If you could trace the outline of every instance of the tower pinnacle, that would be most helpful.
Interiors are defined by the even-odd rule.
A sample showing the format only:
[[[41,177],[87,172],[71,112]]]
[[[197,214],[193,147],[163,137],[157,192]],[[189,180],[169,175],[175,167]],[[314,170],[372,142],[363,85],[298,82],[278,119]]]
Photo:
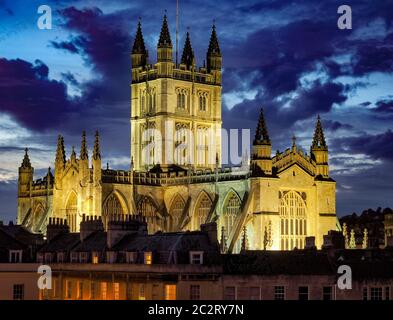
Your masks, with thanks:
[[[318,115],[312,144],[312,149],[327,149],[327,145],[325,139],[323,130],[321,122],[320,116]]]
[[[81,148],[80,153],[80,158],[81,160],[85,160],[88,159],[88,153],[86,141],[86,133],[87,132],[83,131],[82,136]]]
[[[28,148],[25,148],[25,154],[22,162],[21,167],[26,168],[31,168],[31,165],[28,153]]]
[[[99,134],[98,129],[95,134],[95,139],[93,151],[93,159],[96,160],[101,159],[100,148]]]
[[[270,145],[271,143],[264,117],[264,111],[262,107],[261,109],[257,127],[254,141],[254,145]]]
[[[181,61],[181,63],[186,65],[188,70],[195,62],[194,57],[194,53],[191,45],[190,36],[189,32],[186,33],[186,38],[185,42],[182,56]]]
[[[172,48],[172,46],[170,34],[168,26],[167,17],[165,13],[163,20],[160,36],[158,43],[158,47],[168,47]]]

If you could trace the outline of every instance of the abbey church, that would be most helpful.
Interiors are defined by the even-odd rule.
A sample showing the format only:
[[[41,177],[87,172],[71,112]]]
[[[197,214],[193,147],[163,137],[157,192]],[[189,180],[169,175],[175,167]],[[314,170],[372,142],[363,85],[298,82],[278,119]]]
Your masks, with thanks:
[[[262,109],[256,124],[257,129],[252,144],[251,159],[238,167],[223,167],[221,163],[221,125],[222,58],[216,31],[213,25],[204,65],[197,67],[189,33],[187,33],[183,50],[179,61],[173,59],[174,52],[166,16],[164,17],[157,46],[157,59],[155,64],[149,63],[149,56],[144,42],[141,23],[139,22],[131,54],[132,65],[130,166],[129,170],[117,170],[103,167],[101,160],[100,136],[96,131],[92,153],[88,152],[86,133],[82,134],[81,145],[78,153],[73,149],[68,158],[65,152],[65,143],[62,136],[58,136],[54,173],[49,169],[45,177],[34,180],[34,169],[30,161],[27,148],[19,170],[18,193],[18,222],[32,231],[45,233],[49,218],[65,218],[71,232],[77,232],[82,219],[101,218],[105,226],[111,216],[119,219],[128,214],[141,216],[147,222],[149,234],[159,231],[173,232],[199,229],[202,223],[217,222],[218,236],[222,252],[237,252],[246,245],[247,249],[290,250],[304,247],[306,237],[314,235],[316,247],[320,248],[328,231],[337,229],[335,182],[329,175],[328,150],[320,118],[316,119],[315,132],[308,155],[296,146],[295,139],[290,149],[272,154],[272,143]]]

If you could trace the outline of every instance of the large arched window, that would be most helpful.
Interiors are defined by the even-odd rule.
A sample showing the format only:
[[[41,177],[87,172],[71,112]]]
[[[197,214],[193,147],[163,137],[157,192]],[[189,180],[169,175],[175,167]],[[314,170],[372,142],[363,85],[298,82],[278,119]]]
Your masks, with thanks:
[[[211,210],[212,202],[208,195],[204,192],[202,192],[204,193],[200,196],[195,208],[193,222],[194,220],[193,226],[194,230],[198,230],[200,229],[200,225],[206,223],[207,218],[210,211]]]
[[[137,210],[138,208],[138,213],[145,217],[146,221],[148,225],[148,232],[150,233],[154,233],[160,230],[162,230],[162,222],[160,218],[159,217],[158,210],[156,206],[150,197],[144,195],[138,203]]]
[[[304,199],[295,191],[280,192],[280,246],[281,250],[291,250],[295,248],[303,249],[305,245],[305,240],[307,233],[307,208]]]
[[[77,232],[79,229],[77,218],[77,196],[73,191],[69,196],[67,201],[66,208],[66,218],[71,232]]]
[[[110,215],[123,215],[124,213],[122,206],[117,196],[113,193],[106,199],[106,200],[103,207],[103,222],[106,228],[108,223],[108,219]]]
[[[172,202],[169,212],[170,217],[169,218],[169,226],[168,226],[170,231],[178,231],[180,220],[183,213],[185,207],[185,203],[181,196],[180,195],[176,195]]]
[[[220,221],[219,239],[221,240],[222,232],[223,230],[226,240],[228,240],[233,228],[235,225],[236,219],[240,213],[241,206],[241,202],[238,196],[235,192],[231,191],[226,198],[223,209],[222,215]],[[233,252],[236,253],[240,251],[241,241],[237,239]],[[228,246],[230,243],[225,244]]]

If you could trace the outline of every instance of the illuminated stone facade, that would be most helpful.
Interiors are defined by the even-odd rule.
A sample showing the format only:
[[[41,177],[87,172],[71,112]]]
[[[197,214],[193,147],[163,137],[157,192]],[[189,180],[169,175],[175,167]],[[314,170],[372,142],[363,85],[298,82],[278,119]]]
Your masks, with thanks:
[[[157,47],[157,63],[149,64],[141,27],[139,23],[132,52],[131,117],[131,148],[130,171],[102,169],[99,136],[97,132],[91,160],[88,155],[85,134],[83,134],[79,157],[73,149],[70,159],[66,159],[63,137],[59,136],[57,148],[54,177],[50,171],[43,179],[33,180],[34,170],[30,163],[27,152],[19,171],[18,206],[18,222],[35,232],[45,232],[49,218],[66,218],[72,231],[78,231],[82,215],[103,217],[104,225],[109,214],[141,214],[147,219],[149,232],[199,229],[201,223],[217,221],[222,252],[238,252],[241,246],[253,249],[287,250],[305,247],[305,236],[315,236],[317,248],[321,247],[324,234],[336,229],[335,181],[329,177],[328,150],[319,117],[316,127],[309,156],[297,147],[295,141],[290,149],[272,156],[272,146],[262,111],[257,125],[250,165],[245,160],[240,168],[221,168],[221,53],[214,26],[210,39],[205,65],[197,69],[189,33],[187,35],[180,63],[173,62],[172,44],[166,18],[164,19]],[[181,132],[191,132],[195,141],[191,148],[184,143],[186,138]],[[149,134],[157,131],[161,134]],[[213,136],[208,132],[214,130]]]

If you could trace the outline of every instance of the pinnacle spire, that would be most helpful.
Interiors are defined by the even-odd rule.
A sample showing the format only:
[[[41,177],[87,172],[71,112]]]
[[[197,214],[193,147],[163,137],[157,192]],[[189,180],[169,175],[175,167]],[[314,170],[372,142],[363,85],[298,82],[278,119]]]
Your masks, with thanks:
[[[257,127],[254,141],[254,145],[262,144],[269,145],[271,144],[270,138],[268,133],[266,123],[265,124],[264,111],[262,107],[261,109]]]
[[[81,148],[80,153],[80,158],[81,160],[85,160],[88,159],[88,153],[86,141],[86,133],[87,132],[83,131],[82,136]]]
[[[194,63],[194,53],[191,45],[190,36],[189,32],[187,32],[182,56],[181,61],[181,63],[186,65],[188,70]]]
[[[221,53],[217,37],[215,24],[213,24],[212,29],[209,45],[207,53],[208,56],[211,55],[221,56]]]
[[[163,20],[160,36],[158,43],[158,47],[172,47],[171,39],[168,25],[167,18],[166,14],[165,13]]]
[[[100,148],[99,134],[98,129],[95,134],[95,139],[93,151],[93,159],[96,160],[101,159]]]
[[[312,144],[312,148],[318,148],[323,149],[327,148],[327,147],[324,135],[320,117],[318,114],[316,126],[315,128],[313,140]]]
[[[132,54],[147,54],[147,53],[144,42],[141,26],[141,22],[139,20],[137,30],[132,50]]]
[[[247,229],[245,225],[243,228],[242,240],[241,245],[241,251],[243,252],[247,250],[248,250],[248,244],[247,233]]]
[[[71,157],[70,156],[71,161],[76,161],[76,155],[75,148],[76,147],[72,146]]]
[[[57,145],[56,156],[56,160],[55,158],[56,163],[63,165],[65,164],[66,160],[64,144],[64,138],[60,135],[58,135]]]
[[[31,166],[31,165],[28,153],[28,148],[25,148],[25,154],[22,162],[21,167],[26,168],[30,168]]]

